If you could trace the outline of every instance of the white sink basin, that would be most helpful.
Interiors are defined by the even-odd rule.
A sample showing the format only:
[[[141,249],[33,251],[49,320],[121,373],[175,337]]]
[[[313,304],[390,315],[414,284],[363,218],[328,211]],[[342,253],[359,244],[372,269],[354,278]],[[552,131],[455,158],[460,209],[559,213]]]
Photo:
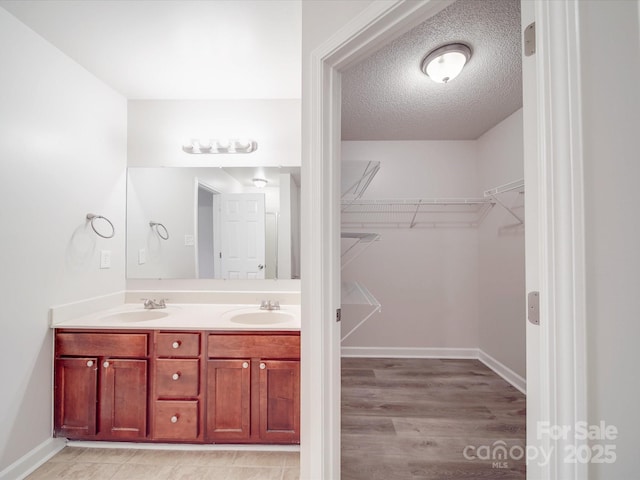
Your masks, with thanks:
[[[135,310],[131,311],[127,311],[112,313],[101,318],[101,320],[109,321],[128,322],[141,322],[160,319],[170,315],[166,312],[161,310]]]
[[[291,313],[283,311],[265,311],[253,311],[234,314],[229,320],[234,323],[248,325],[268,325],[288,322],[294,320],[295,316]]]

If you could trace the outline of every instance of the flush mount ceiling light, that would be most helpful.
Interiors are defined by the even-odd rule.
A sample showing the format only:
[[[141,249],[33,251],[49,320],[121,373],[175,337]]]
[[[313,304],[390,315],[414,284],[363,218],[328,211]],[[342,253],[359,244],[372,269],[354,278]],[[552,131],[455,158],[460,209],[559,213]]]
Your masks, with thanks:
[[[256,141],[248,139],[244,140],[234,139],[225,139],[209,140],[193,139],[188,143],[182,146],[182,150],[186,153],[193,154],[228,154],[251,153],[255,151],[258,146]]]
[[[434,81],[438,83],[447,83],[459,75],[465,65],[471,57],[471,50],[467,45],[459,43],[452,43],[440,47],[430,52],[423,60],[421,66],[422,71]]]
[[[260,178],[253,178],[252,181],[256,187],[261,188],[265,187],[268,182],[266,179]]]

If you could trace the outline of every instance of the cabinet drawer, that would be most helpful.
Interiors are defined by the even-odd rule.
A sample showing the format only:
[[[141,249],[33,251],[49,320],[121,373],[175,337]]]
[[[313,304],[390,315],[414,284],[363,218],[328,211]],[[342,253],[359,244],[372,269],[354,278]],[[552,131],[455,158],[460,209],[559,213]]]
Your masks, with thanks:
[[[154,438],[158,439],[181,440],[190,440],[198,438],[198,401],[155,401],[154,428]]]
[[[143,357],[147,355],[148,351],[147,347],[148,343],[147,334],[91,333],[57,333],[55,341],[56,356],[104,356],[125,358],[130,357]]]
[[[156,385],[156,394],[160,397],[193,397],[198,395],[199,391],[199,360],[195,359],[158,359],[156,365],[155,379]]]
[[[245,335],[223,334],[210,334],[208,340],[208,356],[211,358],[275,358],[296,359],[300,359],[300,337],[296,335]]]
[[[159,333],[157,336],[157,357],[197,357],[200,352],[200,333],[183,333],[177,332],[175,333]]]

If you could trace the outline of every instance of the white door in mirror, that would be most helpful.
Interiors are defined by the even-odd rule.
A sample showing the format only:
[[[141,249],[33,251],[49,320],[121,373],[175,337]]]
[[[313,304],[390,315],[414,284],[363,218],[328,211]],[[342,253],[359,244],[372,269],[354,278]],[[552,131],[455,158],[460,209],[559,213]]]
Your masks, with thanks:
[[[260,265],[264,267],[265,259],[265,196],[261,193],[250,193],[246,194],[221,194],[221,220],[222,224],[221,253],[220,259],[221,263],[222,279],[265,279],[265,270]]]

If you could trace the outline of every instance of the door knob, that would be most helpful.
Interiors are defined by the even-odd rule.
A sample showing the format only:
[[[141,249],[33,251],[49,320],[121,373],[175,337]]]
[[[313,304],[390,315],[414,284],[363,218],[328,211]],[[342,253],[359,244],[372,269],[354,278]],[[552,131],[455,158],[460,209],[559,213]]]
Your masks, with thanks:
[[[258,267],[259,271],[260,270],[264,269],[264,265],[263,264],[259,264]]]

